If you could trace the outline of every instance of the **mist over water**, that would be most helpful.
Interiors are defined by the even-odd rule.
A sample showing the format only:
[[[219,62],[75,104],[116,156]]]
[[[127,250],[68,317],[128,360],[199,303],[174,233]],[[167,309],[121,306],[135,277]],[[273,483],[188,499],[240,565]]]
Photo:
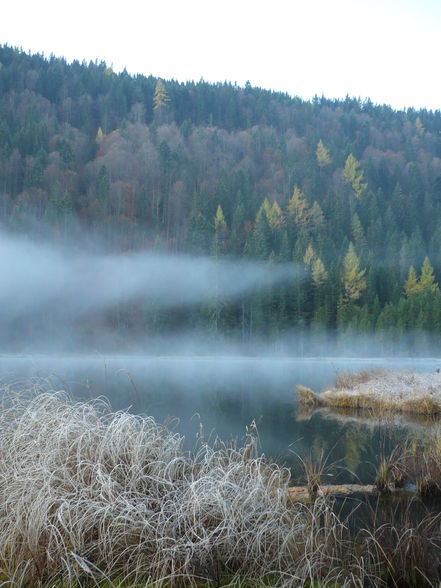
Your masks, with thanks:
[[[5,383],[28,378],[49,378],[53,389],[68,389],[75,398],[87,399],[105,395],[114,408],[153,415],[159,422],[169,422],[186,436],[186,447],[191,450],[203,428],[205,437],[243,438],[247,426],[256,422],[262,452],[272,458],[292,466],[299,463],[295,454],[319,456],[321,451],[332,452],[332,459],[340,459],[360,476],[370,479],[360,465],[367,461],[374,462],[384,433],[381,426],[368,427],[356,421],[337,422],[320,413],[305,415],[298,410],[295,386],[300,383],[319,391],[331,385],[337,372],[381,366],[433,371],[441,365],[437,358],[388,357],[380,352],[381,335],[352,338],[337,342],[333,335],[316,330],[308,335],[293,330],[268,341],[254,341],[252,346],[218,335],[215,342],[200,330],[185,330],[144,339],[131,347],[130,342],[105,329],[96,334],[94,347],[84,345],[84,333],[95,328],[97,319],[121,305],[141,301],[148,310],[150,305],[166,311],[210,303],[213,299],[225,303],[248,296],[263,283],[275,287],[304,278],[304,272],[293,264],[283,265],[146,253],[108,254],[87,249],[62,247],[1,234],[0,245],[2,284],[0,291],[0,378]],[[425,353],[431,355],[430,341],[426,341]]]
[[[385,438],[390,438],[391,429],[383,424],[363,418],[334,418],[332,414],[320,412],[309,413],[299,409],[295,387],[298,382],[319,391],[331,386],[337,372],[380,367],[434,371],[441,363],[436,359],[388,358],[325,358],[215,357],[98,356],[36,356],[2,355],[0,359],[0,371],[3,381],[44,377],[49,378],[53,389],[68,389],[74,398],[88,400],[102,395],[108,398],[113,408],[150,415],[186,436],[185,447],[190,450],[194,449],[202,430],[205,438],[212,442],[216,435],[227,441],[233,438],[243,440],[248,426],[253,422],[258,426],[259,449],[271,459],[290,465],[295,473],[299,468],[298,455],[319,458],[322,450],[334,461],[338,460],[366,482],[372,481],[373,472],[366,468],[366,463],[375,464]],[[395,440],[409,432],[421,434],[421,424],[400,424],[392,433]],[[340,479],[348,481],[353,478],[343,471]]]
[[[243,260],[204,258],[143,252],[115,254],[102,252],[98,247],[46,243],[0,233],[1,286],[0,291],[0,351],[35,354],[44,353],[123,353],[175,355],[211,355],[234,356],[238,355],[283,356],[349,356],[408,355],[409,347],[421,356],[432,356],[434,347],[426,334],[400,336],[399,346],[383,333],[359,335],[328,333],[315,326],[309,329],[292,328],[261,340],[254,334],[236,332],[234,336],[201,328],[194,324],[182,326],[177,323],[171,330],[161,328],[145,329],[136,317],[136,311],[145,317],[159,311],[164,314],[184,312],[234,303],[244,304],[261,288],[291,287],[305,278],[305,271],[295,264],[261,263]],[[114,324],[121,308],[135,308],[132,327],[116,329]]]
[[[12,340],[20,342],[20,323],[37,324],[32,333],[22,333],[26,351],[42,351],[50,340],[59,348],[81,351],[81,330],[87,328],[87,319],[99,317],[121,305],[137,302],[148,312],[150,306],[160,310],[190,307],[215,301],[219,304],[230,302],[252,293],[257,286],[263,283],[268,287],[303,276],[295,264],[271,265],[251,262],[148,253],[105,254],[35,242],[5,235],[0,235],[0,255],[3,286],[0,290],[0,325],[3,342]],[[104,345],[112,333],[106,333]],[[97,342],[95,348],[101,347]]]

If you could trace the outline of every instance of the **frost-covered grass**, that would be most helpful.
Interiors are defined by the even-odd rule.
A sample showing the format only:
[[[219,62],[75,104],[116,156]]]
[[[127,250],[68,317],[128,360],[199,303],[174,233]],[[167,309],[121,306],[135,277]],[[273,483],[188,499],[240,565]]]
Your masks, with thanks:
[[[380,370],[364,371],[356,373],[338,374],[334,387],[320,394],[314,394],[310,389],[298,385],[299,398],[300,402],[307,405],[355,409],[369,409],[379,414],[392,413],[409,413],[423,415],[436,415],[441,414],[441,373],[398,372],[387,370]]]
[[[139,585],[194,586],[211,581],[213,585],[314,585],[318,582],[337,582],[339,586],[362,585],[366,573],[363,561],[356,558],[344,543],[344,528],[325,499],[317,499],[313,505],[290,504],[287,500],[289,471],[258,456],[252,434],[242,448],[217,442],[212,447],[202,441],[192,456],[183,451],[183,438],[158,424],[151,417],[113,411],[105,401],[73,402],[65,392],[53,392],[42,382],[30,382],[25,386],[3,389],[0,416],[0,576],[9,586],[134,586]]]

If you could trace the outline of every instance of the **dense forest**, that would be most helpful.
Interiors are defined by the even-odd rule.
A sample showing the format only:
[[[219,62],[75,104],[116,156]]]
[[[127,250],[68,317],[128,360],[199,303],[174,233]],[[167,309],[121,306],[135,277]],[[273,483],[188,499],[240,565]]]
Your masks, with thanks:
[[[251,295],[231,303],[215,299],[202,307],[161,311],[140,301],[123,307],[106,318],[114,328],[163,332],[169,329],[203,327],[212,332],[248,340],[280,337],[286,332],[371,333],[398,346],[429,338],[441,343],[441,217],[441,111],[401,111],[352,98],[331,101],[321,96],[309,102],[284,94],[247,86],[170,81],[115,72],[104,63],[67,63],[64,59],[27,54],[13,47],[0,47],[0,222],[4,231],[48,238],[66,244],[86,235],[98,234],[110,251],[151,251],[208,256],[221,263],[224,258],[254,259],[263,264],[297,264],[302,276],[275,287],[264,283]]]

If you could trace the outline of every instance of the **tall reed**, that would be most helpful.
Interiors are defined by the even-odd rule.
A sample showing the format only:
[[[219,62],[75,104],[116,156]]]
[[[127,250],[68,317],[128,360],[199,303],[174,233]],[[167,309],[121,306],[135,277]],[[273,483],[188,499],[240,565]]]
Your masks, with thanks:
[[[352,561],[344,542],[344,528],[325,499],[317,499],[312,506],[288,504],[286,491],[290,480],[290,471],[257,455],[254,438],[250,436],[242,448],[217,441],[212,447],[203,442],[191,456],[183,450],[183,438],[155,422],[151,417],[112,411],[106,401],[73,402],[65,392],[53,392],[40,382],[32,382],[18,393],[9,388],[3,390],[0,418],[0,572],[3,579],[15,586],[96,585],[103,581],[130,586],[138,584],[177,585],[206,578],[219,586],[239,579],[258,587],[271,577],[272,585],[309,585],[318,581],[338,581],[341,586],[362,585],[365,572],[358,562]]]

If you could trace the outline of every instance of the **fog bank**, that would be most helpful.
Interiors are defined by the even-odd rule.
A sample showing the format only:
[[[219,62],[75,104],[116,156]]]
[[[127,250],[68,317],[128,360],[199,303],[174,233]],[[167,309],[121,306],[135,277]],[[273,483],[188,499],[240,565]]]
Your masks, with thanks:
[[[0,238],[1,283],[0,298],[0,323],[3,347],[9,340],[16,342],[23,338],[27,343],[32,339],[39,347],[49,337],[63,348],[65,342],[71,347],[81,336],[81,331],[90,327],[90,321],[99,319],[103,314],[126,304],[135,303],[142,306],[143,311],[181,309],[204,304],[225,304],[249,295],[258,287],[269,287],[302,277],[305,273],[294,264],[273,265],[247,261],[221,260],[144,252],[120,254],[101,254],[84,249],[62,247],[2,234]]]

